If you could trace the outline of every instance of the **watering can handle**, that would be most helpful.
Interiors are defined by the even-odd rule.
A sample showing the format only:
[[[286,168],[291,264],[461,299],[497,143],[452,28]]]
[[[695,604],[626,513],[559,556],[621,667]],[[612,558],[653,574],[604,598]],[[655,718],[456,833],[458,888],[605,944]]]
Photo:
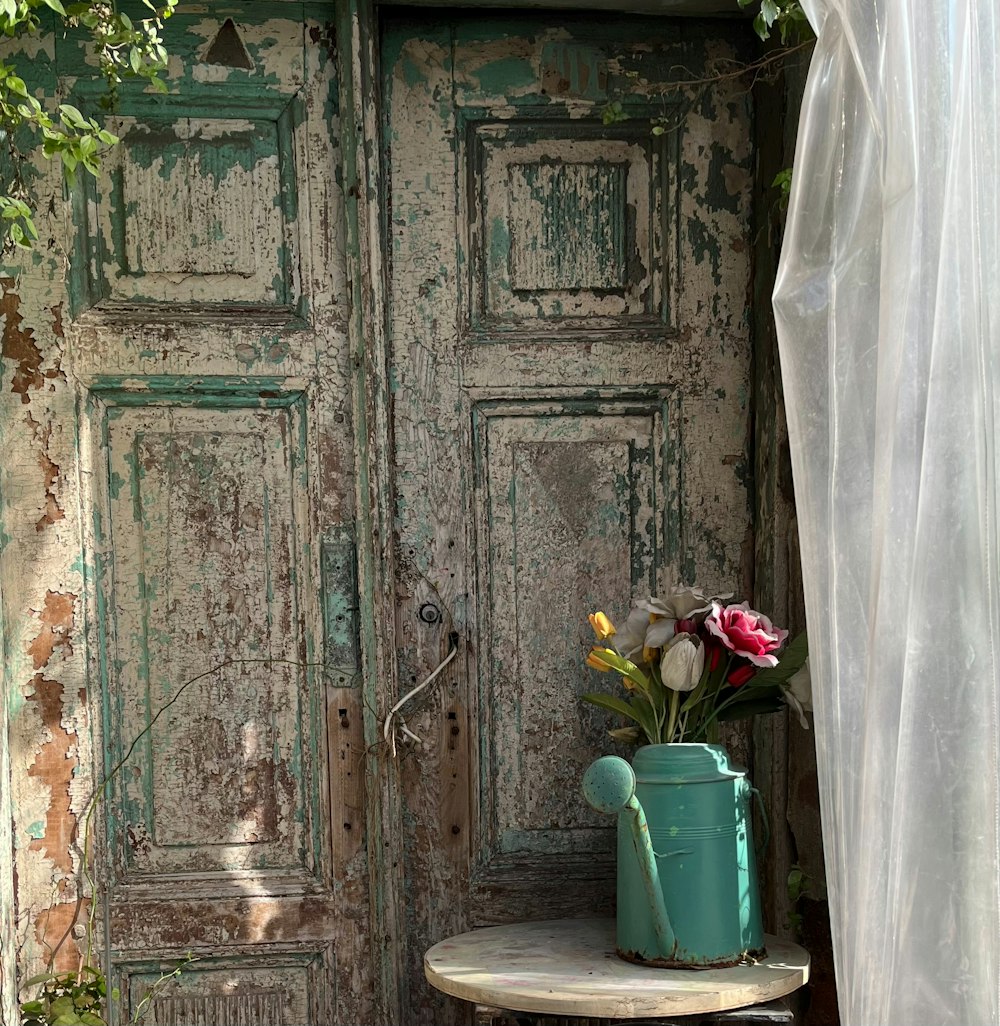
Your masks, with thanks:
[[[635,775],[631,766],[624,760],[616,756],[605,756],[594,762],[584,774],[583,789],[587,802],[600,812],[616,813],[627,818],[641,875],[650,905],[655,932],[664,958],[672,957],[676,946],[675,937],[665,905],[659,879],[655,853],[650,840],[648,826],[644,812],[635,794]]]
[[[765,802],[761,793],[758,789],[748,783],[749,790],[753,795],[758,807],[763,827],[764,836],[762,841],[757,847],[757,855],[759,861],[761,859],[769,844],[771,835],[770,823]]]

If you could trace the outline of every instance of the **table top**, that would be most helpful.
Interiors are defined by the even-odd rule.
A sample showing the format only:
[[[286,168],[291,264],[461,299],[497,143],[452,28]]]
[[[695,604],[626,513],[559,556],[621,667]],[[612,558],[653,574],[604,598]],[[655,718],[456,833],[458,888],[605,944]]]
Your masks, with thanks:
[[[457,998],[510,1010],[587,1017],[630,1018],[670,1015],[705,1014],[772,1000],[790,993],[807,982],[809,975],[809,956],[801,946],[767,935],[765,957],[755,964],[722,969],[690,970],[665,969],[632,964],[615,955],[615,925],[612,919],[575,919],[522,923],[481,929],[446,939],[429,949],[424,957],[425,976],[434,987]]]

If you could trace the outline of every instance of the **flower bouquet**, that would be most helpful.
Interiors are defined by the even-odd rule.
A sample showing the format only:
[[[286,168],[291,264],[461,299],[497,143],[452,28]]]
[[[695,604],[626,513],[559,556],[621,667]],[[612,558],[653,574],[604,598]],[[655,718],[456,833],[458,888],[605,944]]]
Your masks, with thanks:
[[[617,671],[628,694],[625,698],[601,693],[584,694],[585,701],[623,715],[635,725],[609,731],[612,737],[625,743],[656,744],[687,742],[718,743],[720,722],[779,710],[786,703],[794,708],[805,727],[804,709],[808,709],[807,639],[804,632],[787,644],[788,632],[773,625],[768,617],[751,609],[747,602],[726,604],[732,595],[708,596],[696,588],[678,587],[666,598],[637,599],[623,625],[618,629],[602,611],[588,617],[598,642],[586,657],[587,665],[602,672]]]

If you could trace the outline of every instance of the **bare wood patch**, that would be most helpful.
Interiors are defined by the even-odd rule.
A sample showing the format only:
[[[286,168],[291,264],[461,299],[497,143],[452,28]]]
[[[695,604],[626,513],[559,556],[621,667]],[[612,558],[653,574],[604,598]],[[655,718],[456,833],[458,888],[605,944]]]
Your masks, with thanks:
[[[12,391],[20,394],[22,403],[26,404],[30,402],[29,390],[41,390],[47,381],[57,379],[66,380],[57,358],[53,366],[45,368],[42,351],[34,337],[34,328],[24,326],[24,316],[20,313],[21,299],[15,290],[16,282],[11,278],[1,278],[0,282],[3,292],[0,302],[0,314],[4,319],[3,331],[0,337],[0,353],[14,364]],[[61,316],[56,316],[56,323],[61,333]]]
[[[48,591],[45,598],[43,609],[36,612],[42,628],[27,648],[32,659],[35,671],[48,665],[56,649],[60,649],[65,657],[73,654],[71,637],[74,624],[74,607],[78,596],[72,593],[60,593]]]
[[[44,852],[56,867],[68,874],[73,872],[72,846],[76,837],[78,819],[72,808],[70,787],[77,765],[75,735],[66,729],[63,722],[63,684],[37,673],[32,681],[33,693],[28,699],[37,705],[41,721],[48,733],[48,739],[40,746],[27,775],[42,779],[50,789],[51,796],[43,836],[32,839],[30,846],[32,850]]]
[[[81,903],[74,899],[53,904],[37,916],[34,925],[34,937],[40,949],[50,957],[54,954],[53,971],[58,972],[72,971],[78,968],[81,954],[78,939],[74,935],[74,926],[86,920],[89,913],[89,899],[84,899]]]

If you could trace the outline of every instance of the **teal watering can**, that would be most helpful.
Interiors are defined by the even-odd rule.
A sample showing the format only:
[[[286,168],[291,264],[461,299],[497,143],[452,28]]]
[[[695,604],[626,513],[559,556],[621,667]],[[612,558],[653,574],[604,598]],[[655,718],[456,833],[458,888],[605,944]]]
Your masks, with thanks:
[[[631,764],[613,755],[595,761],[584,775],[583,790],[587,801],[599,811],[618,814],[617,879],[617,954],[630,961],[672,968],[701,968],[730,966],[765,952],[749,803],[753,790],[741,768],[730,763],[724,747],[706,744],[666,744],[640,747]]]

